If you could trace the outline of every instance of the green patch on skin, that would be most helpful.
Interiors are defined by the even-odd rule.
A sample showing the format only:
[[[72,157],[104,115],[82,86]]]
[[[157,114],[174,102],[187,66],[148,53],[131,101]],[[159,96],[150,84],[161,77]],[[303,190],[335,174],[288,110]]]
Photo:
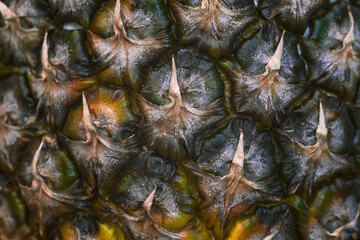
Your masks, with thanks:
[[[55,156],[58,161],[59,171],[61,174],[59,181],[54,187],[54,190],[59,191],[64,190],[68,188],[73,184],[76,182],[76,181],[80,176],[78,171],[74,162],[67,151],[58,151]]]
[[[21,198],[19,190],[16,189],[12,187],[11,186],[8,190],[8,196],[11,207],[14,211],[14,212],[20,220],[25,221],[27,208],[25,204]]]

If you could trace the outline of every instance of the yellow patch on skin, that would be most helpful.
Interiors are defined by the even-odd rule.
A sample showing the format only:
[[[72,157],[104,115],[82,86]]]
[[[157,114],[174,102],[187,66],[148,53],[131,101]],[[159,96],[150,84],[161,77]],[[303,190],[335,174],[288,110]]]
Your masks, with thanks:
[[[186,225],[190,220],[194,218],[194,215],[185,213],[180,213],[175,216],[171,216],[166,214],[156,215],[154,214],[153,216],[156,221],[163,227],[168,230],[177,230],[182,228],[186,226]]]
[[[258,219],[254,216],[249,218],[237,221],[232,229],[227,240],[242,240],[249,239],[253,236],[255,235],[262,236],[263,234],[264,238],[269,229],[268,228],[264,226],[259,224]]]
[[[76,233],[72,226],[70,221],[67,221],[59,226],[60,232],[61,232],[61,236],[63,240],[76,240]]]
[[[125,239],[124,235],[120,229],[116,229],[116,227],[112,225],[114,224],[104,223],[98,223],[99,229],[99,233],[97,239],[100,240],[125,240]]]

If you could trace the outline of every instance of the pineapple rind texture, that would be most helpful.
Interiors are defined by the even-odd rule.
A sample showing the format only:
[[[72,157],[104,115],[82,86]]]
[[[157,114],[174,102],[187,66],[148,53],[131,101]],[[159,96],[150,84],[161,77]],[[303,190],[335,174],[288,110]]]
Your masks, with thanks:
[[[153,240],[180,239],[184,240],[307,239],[355,240],[360,238],[360,2],[355,0],[186,0],[0,0],[0,240],[32,239]]]

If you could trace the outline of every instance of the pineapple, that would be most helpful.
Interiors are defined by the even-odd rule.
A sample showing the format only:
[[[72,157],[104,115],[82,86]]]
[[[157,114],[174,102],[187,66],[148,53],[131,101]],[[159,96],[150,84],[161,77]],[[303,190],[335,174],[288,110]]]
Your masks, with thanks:
[[[360,239],[360,233],[360,41],[360,4],[357,0],[89,0],[0,0],[0,239],[99,239],[103,240],[146,239],[218,240],[267,239]]]

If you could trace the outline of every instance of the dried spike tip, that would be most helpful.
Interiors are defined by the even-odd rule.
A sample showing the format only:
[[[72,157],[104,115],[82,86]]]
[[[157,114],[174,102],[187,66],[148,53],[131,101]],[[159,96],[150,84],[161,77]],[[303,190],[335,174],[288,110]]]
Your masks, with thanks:
[[[168,93],[169,97],[173,99],[174,101],[181,102],[181,94],[177,78],[177,74],[175,61],[175,57],[173,55],[172,57],[172,74],[169,91]]]
[[[145,210],[150,217],[150,212],[153,202],[157,187],[156,183],[154,189],[148,197],[143,203],[143,205],[142,205]]]
[[[116,3],[114,11],[114,17],[113,28],[116,35],[120,35],[121,34],[125,37],[127,37],[127,33],[126,33],[125,29],[121,16],[121,4],[120,0],[116,0]]]
[[[37,168],[37,164],[39,159],[40,153],[44,143],[44,138],[42,138],[41,142],[33,157],[31,167],[31,171],[34,177],[37,178],[38,174]]]
[[[351,221],[340,227],[334,230],[332,233],[327,231],[327,233],[329,236],[338,238],[341,232],[346,229],[350,229],[356,227],[356,225],[359,219],[360,213],[360,204],[359,202],[358,207],[357,213],[355,217],[352,221]]]
[[[282,36],[276,50],[274,54],[266,66],[266,69],[271,70],[280,70],[281,66],[281,61],[283,50],[283,40],[285,32],[286,31],[283,31]]]
[[[278,234],[280,229],[278,227],[274,232],[264,238],[263,240],[271,240]]]
[[[49,32],[45,31],[44,40],[43,39],[42,50],[41,58],[42,66],[42,72],[43,78],[46,78],[46,74],[45,71],[49,69],[50,69],[50,65],[48,59],[48,50],[47,39],[48,33]]]
[[[156,191],[157,190],[157,186],[158,185],[154,184],[155,185],[154,189],[150,194],[146,200],[144,201],[143,205],[142,205],[145,210],[147,214],[150,218],[153,223],[152,223],[156,230],[163,235],[171,237],[173,239],[181,239],[181,234],[170,231],[164,228],[157,222],[155,220],[151,215],[151,209]]]
[[[16,14],[12,11],[1,1],[0,2],[0,11],[2,15],[5,18],[3,19],[8,19],[15,18],[16,16]]]
[[[239,142],[234,156],[232,164],[241,168],[242,170],[244,163],[244,152],[243,137],[243,133],[242,129],[240,129],[240,133]]]
[[[244,162],[244,151],[243,136],[243,132],[241,128],[240,130],[240,135],[238,145],[231,164],[230,171],[227,175],[223,176],[222,179],[226,179],[230,177],[231,179],[230,183],[228,184],[231,184],[235,177],[235,175],[238,175],[238,177],[242,178]]]
[[[348,10],[350,22],[351,25],[350,28],[343,41],[343,47],[344,47],[354,41],[355,37],[354,39],[354,21],[353,16],[351,11],[350,6],[348,6]]]
[[[318,138],[322,136],[325,137],[327,136],[327,129],[325,123],[325,116],[321,99],[319,101],[319,120],[318,127],[316,133],[316,134]]]
[[[207,9],[210,3],[209,4],[209,0],[202,0],[201,5],[201,9]]]
[[[83,110],[83,118],[86,134],[86,140],[88,141],[91,137],[91,135],[90,130],[92,129],[91,118],[91,117],[87,102],[84,92],[83,90],[82,94]]]

